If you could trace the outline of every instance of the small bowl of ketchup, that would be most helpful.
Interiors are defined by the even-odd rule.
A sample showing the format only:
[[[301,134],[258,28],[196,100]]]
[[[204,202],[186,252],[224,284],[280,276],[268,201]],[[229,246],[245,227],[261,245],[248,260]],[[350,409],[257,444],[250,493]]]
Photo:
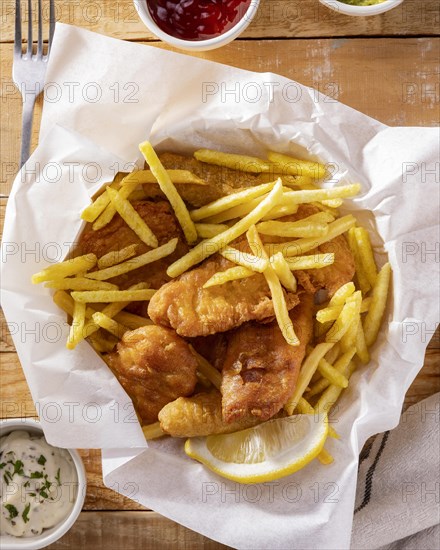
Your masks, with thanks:
[[[190,51],[204,51],[214,49],[227,44],[239,36],[251,22],[258,8],[259,0],[134,0],[135,7],[141,19],[148,29],[163,41],[175,47]]]

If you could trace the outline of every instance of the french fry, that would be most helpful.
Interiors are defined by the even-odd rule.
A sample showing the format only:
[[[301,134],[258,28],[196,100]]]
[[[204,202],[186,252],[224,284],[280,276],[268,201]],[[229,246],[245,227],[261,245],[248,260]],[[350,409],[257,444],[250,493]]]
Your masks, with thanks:
[[[257,230],[263,234],[281,237],[295,237],[299,238],[320,237],[326,235],[328,231],[328,225],[324,223],[307,223],[302,220],[300,222],[291,222],[269,221],[258,223]]]
[[[306,256],[301,256],[287,257],[286,262],[289,267],[289,269],[293,271],[298,270],[314,269],[323,268],[328,266],[334,263],[335,257],[335,253],[326,253],[322,254],[318,254]]]
[[[151,289],[146,289],[144,290],[122,290],[100,291],[76,291],[72,292],[72,298],[76,301],[87,303],[100,302],[105,302],[145,301],[150,300],[154,295],[156,291]]]
[[[281,253],[280,252],[270,257],[270,263],[281,283],[286,289],[292,292],[296,292],[297,288],[297,282],[295,277],[290,269],[289,265]]]
[[[221,223],[246,216],[266,198],[268,194],[265,194],[238,205],[228,209],[218,214],[209,217],[204,220],[208,223],[215,223],[213,224]],[[295,205],[297,209],[299,205]]]
[[[370,355],[366,344],[364,332],[361,320],[358,324],[356,338],[356,353],[359,359],[363,364],[367,364],[370,360]]]
[[[333,365],[335,361],[336,361],[340,354],[340,344],[336,343],[329,351],[324,357],[325,357],[326,361]]]
[[[138,328],[139,326],[132,326],[134,323],[133,317],[139,317],[137,316],[122,310],[129,305],[129,301],[124,302],[115,302],[104,307],[101,313],[108,317],[113,318],[120,323],[125,325],[130,328]],[[88,306],[86,309],[86,319],[89,320],[85,323],[83,333],[85,338],[92,336],[100,327],[94,322],[92,318],[96,311],[95,309]],[[55,297],[58,293],[64,291],[58,291],[54,297],[54,301],[56,304],[58,299],[60,306],[63,309],[61,302],[68,307],[71,303],[73,308],[73,298],[66,293],[63,293],[66,295],[59,296],[56,301]],[[145,290],[148,285],[145,283],[138,283],[129,287],[129,290]],[[149,323],[144,323],[141,326]]]
[[[278,218],[294,214],[297,212],[299,205],[295,204],[287,205],[277,206],[270,210],[268,214],[262,218],[262,221],[274,220]]]
[[[142,218],[128,200],[123,198],[117,191],[108,187],[107,190],[112,204],[121,217],[125,222],[144,243],[153,248],[157,248],[158,244],[157,238]]]
[[[169,266],[167,273],[169,277],[176,277],[190,268],[215,253],[248,230],[252,225],[256,223],[272,208],[278,203],[282,196],[282,183],[279,179],[274,187],[264,200],[250,213],[224,232],[210,239],[206,239],[197,245],[184,256]]]
[[[282,176],[283,184],[288,187],[296,187],[300,189],[317,189],[316,185],[314,184],[315,180],[314,178],[309,176],[291,175],[282,174],[281,171]]]
[[[66,345],[67,349],[74,349],[79,342],[83,339],[83,331],[85,320],[86,304],[75,301],[73,309],[73,318],[68,337]]]
[[[314,409],[307,400],[303,397],[301,397],[298,402],[297,407],[298,412],[301,414],[315,414],[315,410]]]
[[[143,188],[141,189],[136,189],[130,194],[129,198],[129,202],[132,203],[136,201],[144,200],[152,197],[150,196],[153,196],[149,193]]]
[[[324,448],[322,450],[317,457],[318,460],[324,465],[328,465],[334,462],[334,459],[332,455]]]
[[[376,283],[372,291],[372,301],[363,325],[365,336],[366,346],[369,347],[376,341],[377,337],[385,310],[390,282],[391,276],[391,265],[387,262],[379,272],[376,281]]]
[[[323,378],[327,379],[330,383],[340,387],[345,388],[348,386],[348,382],[347,378],[343,375],[334,367],[323,358],[322,358],[318,365],[318,371],[322,376]]]
[[[191,219],[195,222],[206,218],[210,218],[215,215],[219,214],[234,207],[266,194],[270,192],[276,184],[277,180],[275,181],[248,188],[229,195],[224,196],[217,200],[190,212]]]
[[[290,187],[295,186],[301,189],[305,190],[309,190],[320,189],[314,183],[314,179],[308,176],[284,176],[283,181],[284,185]],[[335,209],[340,207],[343,203],[343,199],[339,198],[335,199],[324,200],[315,204],[322,210],[326,211],[326,207],[333,211],[328,213],[334,214],[334,208]]]
[[[222,224],[198,223],[195,224],[197,232],[199,238],[210,238],[215,236],[228,229],[229,227],[228,225]]]
[[[215,273],[203,286],[203,288],[208,288],[214,286],[225,284],[227,282],[242,279],[251,276],[255,275],[255,272],[247,268],[240,266],[235,266],[237,267],[232,267],[224,271]]]
[[[355,228],[351,227],[348,232],[347,237],[348,243],[353,256],[355,261],[355,275],[359,288],[362,292],[363,296],[370,290],[371,286],[365,273],[363,266],[359,249],[357,243]]]
[[[198,370],[210,381],[212,385],[218,389],[220,389],[221,385],[222,377],[221,373],[213,366],[201,355],[191,346],[190,347],[192,352],[195,356],[197,360],[198,364]]]
[[[287,343],[293,346],[297,346],[301,343],[295,333],[294,327],[289,315],[281,283],[273,268],[269,263],[263,274],[269,287],[271,294],[275,316],[279,327]],[[247,239],[250,247],[255,255],[261,254],[264,259],[269,259],[257,231],[255,225],[252,225],[247,232]]]
[[[361,184],[349,184],[349,185],[333,187],[333,188],[324,189],[289,191],[285,192],[281,204],[300,204],[339,198],[348,198],[357,195],[361,189]]]
[[[220,223],[242,217],[246,215],[262,202],[262,201],[268,194],[264,194],[245,203],[240,204],[225,211],[205,219],[208,223]],[[278,205],[271,209],[268,214],[263,217],[261,221],[266,221],[293,214],[297,212],[299,205],[297,204],[288,204],[286,205]]]
[[[206,149],[202,149],[195,151],[194,156],[198,161],[225,167],[235,170],[254,173],[269,172],[271,168],[270,163],[261,159],[255,157],[244,155],[225,153],[218,151]]]
[[[351,324],[358,314],[359,309],[360,305],[358,307],[358,301],[351,301],[347,300],[342,310],[331,329],[327,332],[326,337],[326,342],[335,342],[340,341],[342,337],[348,330]],[[357,291],[359,294],[361,297],[360,291]]]
[[[319,236],[326,234],[328,232],[328,228],[327,224],[335,220],[334,216],[324,212],[320,212],[294,222],[266,221],[260,222],[257,226],[258,233],[283,237],[290,237],[305,236],[299,233],[306,233],[308,228],[310,228],[309,233],[316,232],[316,235],[311,234],[307,236]],[[277,207],[281,209],[286,207]]]
[[[155,422],[155,423],[148,425],[146,425],[142,426],[142,430],[144,434],[146,440],[149,440],[158,438],[167,435],[161,428],[159,422]]]
[[[294,175],[307,176],[317,179],[322,179],[326,174],[325,166],[317,162],[314,162],[296,159],[287,155],[274,152],[269,152],[267,156],[269,160],[282,170],[283,173]]]
[[[319,322],[323,323],[335,320],[338,316],[342,310],[343,305],[337,305],[335,306],[327,307],[322,309],[317,312],[316,317]],[[371,298],[366,298],[362,301],[361,306],[360,313],[364,313],[368,311],[371,302]]]
[[[131,258],[124,262],[107,268],[88,273],[86,274],[87,278],[98,280],[106,280],[126,273],[153,262],[172,254],[176,248],[178,242],[178,238],[174,238],[167,243],[138,256]]]
[[[120,339],[123,335],[129,329],[122,325],[115,320],[101,312],[97,312],[92,316],[92,320],[100,327],[104,329]]]
[[[94,222],[99,215],[103,212],[109,203],[109,198],[105,191],[108,184],[103,188],[103,192],[98,196],[94,202],[84,209],[81,215],[82,219],[88,222]],[[115,189],[119,189],[122,180],[124,175],[123,173],[118,173],[110,185],[111,188]]]
[[[334,385],[330,385],[324,392],[321,396],[316,405],[315,408],[318,414],[326,413],[329,414],[331,408],[335,405],[341,394],[343,390],[343,388]],[[343,374],[349,379],[356,368],[355,362],[351,361],[345,369]]]
[[[151,144],[147,140],[139,145],[139,148],[149,165],[151,170],[157,181],[162,191],[169,201],[178,220],[187,241],[190,245],[197,240],[197,232],[186,206],[176,189],[169,176],[159,159]]]
[[[150,319],[125,311],[121,311],[115,315],[114,318],[117,322],[127,327],[132,330],[145,326],[154,324]],[[106,312],[104,308],[103,313]]]
[[[103,308],[101,313],[110,318],[114,318],[119,322],[131,328],[138,328],[139,324],[136,326],[132,326],[134,323],[133,317],[139,317],[127,312],[123,312],[122,310],[129,305],[129,301],[117,302],[108,304]],[[85,339],[91,336],[99,330],[100,326],[94,322],[92,317],[96,312],[96,310],[90,307],[86,307],[86,318],[89,319],[84,326],[83,332]],[[145,283],[138,283],[130,287],[129,290],[144,290],[148,285]],[[68,295],[58,298],[68,305],[69,300],[71,300],[73,306],[73,300],[71,296]],[[143,326],[149,323],[144,323],[139,326]]]
[[[121,249],[109,252],[98,259],[97,265],[98,269],[103,269],[120,263],[134,256],[135,256],[138,246],[138,244],[131,244]]]
[[[355,348],[349,350],[340,356],[338,360],[333,365],[336,371],[342,374],[347,378],[345,372],[353,357],[356,352]],[[331,385],[330,384],[329,379],[323,378],[310,387],[309,391],[307,393],[307,398],[309,398],[319,394]]]
[[[373,252],[369,235],[365,228],[357,227],[354,230],[358,249],[360,254],[360,258],[364,272],[369,283],[373,288],[375,284],[377,276],[377,270]]]
[[[176,169],[167,169],[167,172],[173,184],[186,184],[207,185],[206,182],[188,170]],[[158,182],[151,170],[136,170],[125,176],[121,183],[122,186],[132,183],[142,184],[153,184]]]
[[[53,300],[56,305],[71,317],[73,317],[74,309],[74,301],[70,294],[69,294],[63,290],[57,290],[53,296]],[[85,315],[86,319],[90,318],[96,311],[87,305]]]
[[[99,216],[95,220],[92,227],[94,231],[96,231],[107,225],[113,218],[116,213],[116,209],[112,203],[111,205],[110,197],[107,192],[108,198],[108,204]],[[136,189],[138,186],[136,182],[133,182],[118,189],[119,195],[124,199],[128,199]]]
[[[66,260],[60,263],[51,265],[39,272],[34,274],[31,279],[32,283],[35,284],[67,277],[74,275],[83,271],[91,269],[97,263],[97,258],[95,254],[88,254],[74,258]]]
[[[353,302],[355,305],[355,314],[353,319],[347,331],[342,337],[340,341],[342,351],[345,352],[352,348],[356,346],[358,327],[359,323],[361,322],[360,315],[362,303],[362,295],[360,291],[356,291],[351,297],[347,299],[347,302]]]
[[[99,281],[95,281],[88,278],[82,277],[75,277],[71,278],[56,279],[48,282],[43,285],[47,288],[62,290],[117,290],[118,286],[110,283]]]
[[[101,311],[107,317],[111,318],[115,317],[121,313],[122,311],[130,302],[126,301],[127,302],[117,302],[109,304]],[[84,338],[88,338],[98,331],[101,327],[93,320],[93,316],[96,312],[91,307],[92,313],[86,323],[85,323],[83,332]],[[86,318],[88,316],[86,310]]]
[[[284,407],[288,415],[292,415],[297,406],[300,399],[309,385],[310,381],[318,366],[319,362],[333,346],[333,343],[319,343],[306,358],[302,364],[301,368],[295,389],[292,395],[288,400]]]
[[[329,303],[329,307],[339,306],[343,306],[348,298],[353,295],[356,289],[354,283],[350,281],[338,288],[338,289],[334,294],[331,299]]]
[[[298,402],[297,409],[300,414],[316,414],[316,411],[304,397],[301,397]],[[336,439],[340,439],[339,435],[329,423],[328,430],[328,435],[333,438]]]
[[[329,224],[329,231],[324,237],[299,239],[283,243],[266,245],[271,255],[277,252],[282,252],[284,256],[290,257],[299,255],[316,248],[322,244],[331,240],[344,233],[355,224],[356,220],[352,215],[347,215]]]
[[[255,255],[243,252],[233,247],[227,246],[220,251],[220,254],[225,258],[232,262],[248,269],[256,272],[263,273],[268,266],[268,260],[260,255],[259,257]]]

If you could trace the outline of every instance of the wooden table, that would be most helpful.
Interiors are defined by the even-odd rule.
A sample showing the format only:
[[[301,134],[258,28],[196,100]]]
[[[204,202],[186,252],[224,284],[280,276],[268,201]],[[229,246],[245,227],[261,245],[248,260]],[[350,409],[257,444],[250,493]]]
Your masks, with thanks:
[[[440,41],[436,36],[440,19],[440,0],[407,0],[399,7],[383,15],[369,18],[348,17],[334,13],[314,0],[261,0],[259,14],[240,39],[219,50],[195,55],[208,59],[255,71],[272,71],[311,86],[391,126],[438,126],[440,115],[440,90],[439,75]],[[75,527],[51,548],[89,548],[112,550],[139,548],[158,549],[172,548],[197,549],[216,549],[222,546],[176,524],[104,487],[101,480],[100,452],[93,450],[82,450],[88,476],[88,491],[83,511]],[[0,215],[3,219],[6,202],[17,167],[20,144],[21,99],[11,80],[15,0],[3,0],[1,10],[3,29],[0,47],[1,79],[0,121],[1,129]],[[152,43],[162,48],[168,47],[156,41],[137,18],[131,0],[77,1],[55,0],[58,20],[122,39]],[[1,418],[36,415],[33,403],[5,321],[1,317]],[[440,390],[439,363],[440,340],[438,331],[428,348],[423,368],[407,393],[405,408]],[[42,102],[41,97],[36,109],[33,142],[36,146]]]

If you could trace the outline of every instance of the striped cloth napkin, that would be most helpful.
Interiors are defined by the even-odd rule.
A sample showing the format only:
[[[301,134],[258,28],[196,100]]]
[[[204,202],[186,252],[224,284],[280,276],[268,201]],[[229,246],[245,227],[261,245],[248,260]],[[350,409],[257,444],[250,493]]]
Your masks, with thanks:
[[[402,416],[399,426],[393,430],[377,435],[364,447],[360,460],[351,546],[351,550],[440,550],[440,392],[409,408]]]

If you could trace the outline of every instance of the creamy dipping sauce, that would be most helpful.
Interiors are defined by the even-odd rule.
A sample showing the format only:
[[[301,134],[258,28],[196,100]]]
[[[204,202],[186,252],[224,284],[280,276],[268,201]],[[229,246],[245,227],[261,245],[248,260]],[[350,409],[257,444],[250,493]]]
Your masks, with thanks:
[[[1,535],[12,535],[18,537],[28,537],[40,534],[44,529],[55,526],[65,518],[73,507],[77,493],[78,481],[74,464],[68,450],[51,447],[42,436],[17,429],[0,439],[0,473],[1,477],[0,496],[1,503],[0,530]]]

